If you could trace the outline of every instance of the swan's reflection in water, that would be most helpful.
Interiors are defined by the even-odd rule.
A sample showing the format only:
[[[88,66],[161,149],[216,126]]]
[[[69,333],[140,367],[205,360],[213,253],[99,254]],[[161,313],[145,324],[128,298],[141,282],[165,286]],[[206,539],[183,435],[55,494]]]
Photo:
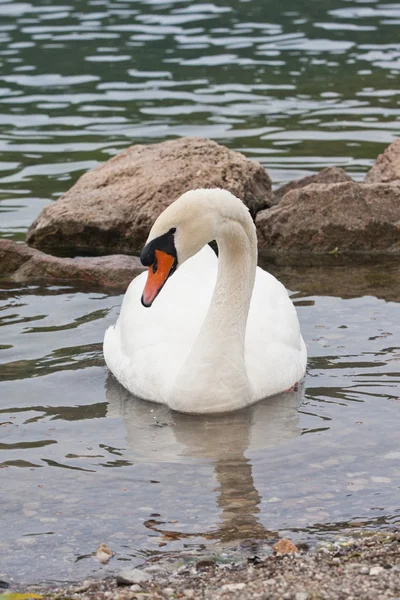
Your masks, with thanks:
[[[219,529],[200,533],[180,532],[159,521],[147,520],[146,525],[161,534],[165,540],[200,536],[226,542],[250,538],[260,539],[277,535],[265,528],[259,519],[261,498],[254,484],[251,459],[245,456],[246,451],[265,449],[281,444],[300,435],[298,408],[302,402],[304,389],[302,385],[296,392],[286,393],[265,400],[245,409],[223,415],[187,415],[171,411],[165,406],[136,399],[109,374],[106,386],[106,395],[108,403],[108,416],[123,418],[127,433],[127,441],[136,461],[163,462],[209,461],[213,464],[215,476],[219,485],[217,503],[221,509]]]

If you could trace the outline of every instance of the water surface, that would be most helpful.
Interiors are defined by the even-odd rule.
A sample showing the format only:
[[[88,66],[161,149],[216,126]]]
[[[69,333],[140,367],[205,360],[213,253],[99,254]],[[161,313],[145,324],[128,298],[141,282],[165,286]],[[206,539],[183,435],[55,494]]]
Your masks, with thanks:
[[[308,375],[298,392],[281,395],[231,415],[203,418],[173,413],[164,407],[133,399],[106,371],[100,350],[104,329],[116,319],[121,297],[57,287],[6,287],[1,296],[2,364],[0,368],[1,484],[2,527],[0,576],[19,580],[72,579],[119,568],[127,560],[139,565],[145,558],[182,550],[193,551],[217,544],[223,548],[250,538],[273,540],[279,534],[310,543],[359,526],[379,528],[399,523],[400,452],[398,431],[400,367],[399,303],[378,297],[385,289],[371,286],[370,294],[351,298],[357,272],[350,268],[347,275],[333,268],[331,278],[338,295],[318,296],[301,291],[293,295],[310,355]],[[101,567],[91,556],[100,542],[106,542],[117,554],[108,567]],[[386,282],[395,293],[399,267],[393,266],[387,273]],[[290,268],[278,273],[288,285],[291,281]],[[309,286],[310,269],[304,271],[304,285]],[[380,269],[368,267],[371,281]],[[314,285],[321,285],[315,272]]]

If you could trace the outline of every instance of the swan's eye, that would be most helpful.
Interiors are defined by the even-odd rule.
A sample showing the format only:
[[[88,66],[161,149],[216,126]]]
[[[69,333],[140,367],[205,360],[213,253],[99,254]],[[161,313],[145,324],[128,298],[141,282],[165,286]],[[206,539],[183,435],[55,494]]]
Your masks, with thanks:
[[[152,270],[153,274],[155,274],[157,270],[158,266],[157,258],[155,256],[155,259],[152,265]]]

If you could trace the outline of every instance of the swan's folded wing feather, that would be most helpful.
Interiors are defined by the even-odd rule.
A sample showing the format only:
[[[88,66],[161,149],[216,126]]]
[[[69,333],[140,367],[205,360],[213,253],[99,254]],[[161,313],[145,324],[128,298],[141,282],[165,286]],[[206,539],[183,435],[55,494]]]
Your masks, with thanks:
[[[304,376],[306,361],[306,349],[301,336],[300,327],[296,311],[285,288],[274,276],[257,267],[256,279],[250,308],[246,334],[246,343],[245,352],[247,372],[257,398],[262,398],[268,389],[268,395],[289,388]]]

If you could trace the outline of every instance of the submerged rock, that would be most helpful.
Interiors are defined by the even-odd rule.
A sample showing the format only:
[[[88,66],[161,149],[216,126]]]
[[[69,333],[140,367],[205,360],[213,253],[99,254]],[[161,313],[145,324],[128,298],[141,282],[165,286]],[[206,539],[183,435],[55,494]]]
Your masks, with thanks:
[[[375,163],[365,177],[364,182],[367,183],[383,183],[399,181],[400,183],[400,138],[398,138],[386,148],[384,152],[380,155],[378,157]]]
[[[333,166],[324,169],[317,173],[297,180],[292,181],[274,191],[275,197],[279,200],[287,193],[292,190],[302,188],[314,183],[337,183],[349,181],[352,181],[351,177],[341,168]]]
[[[115,255],[99,257],[58,258],[29,247],[24,244],[18,244],[10,240],[0,239],[0,276],[4,276],[8,279],[15,282],[72,282],[84,282],[95,286],[109,289],[124,290],[133,278],[141,272],[143,268],[138,258],[131,256]]]
[[[243,200],[253,213],[274,204],[274,196],[271,190],[271,181],[265,169],[258,163],[211,140],[200,138],[182,138],[151,145],[134,145],[81,177],[67,193],[53,204],[46,206],[28,230],[27,241],[30,245],[54,254],[88,254],[137,253],[142,249],[151,227],[158,215],[174,200],[189,189],[204,187],[221,187],[230,191]]]
[[[346,253],[398,254],[400,250],[400,184],[370,184],[345,182],[329,184],[313,184],[287,193],[278,206],[259,212],[256,221],[260,249],[266,254],[277,254]]]

